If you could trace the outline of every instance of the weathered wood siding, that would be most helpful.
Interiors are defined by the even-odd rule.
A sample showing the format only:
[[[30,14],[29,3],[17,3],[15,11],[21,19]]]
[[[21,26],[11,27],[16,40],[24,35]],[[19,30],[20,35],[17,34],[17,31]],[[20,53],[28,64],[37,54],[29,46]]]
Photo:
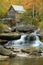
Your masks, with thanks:
[[[20,17],[21,13],[16,12],[13,8],[14,7],[11,7],[8,12],[7,15],[8,18],[13,18],[13,20],[17,21],[15,22],[20,22]]]
[[[11,18],[15,18],[15,12],[13,8],[12,9],[12,6],[8,12],[7,17]]]

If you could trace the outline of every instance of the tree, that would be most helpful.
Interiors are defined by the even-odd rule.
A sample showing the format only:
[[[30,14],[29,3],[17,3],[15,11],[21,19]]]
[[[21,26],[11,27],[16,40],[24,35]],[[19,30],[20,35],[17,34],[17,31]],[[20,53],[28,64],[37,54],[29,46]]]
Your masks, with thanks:
[[[22,15],[22,22],[25,24],[32,24],[33,19],[32,14],[33,16],[31,8],[30,10],[28,10],[23,14]]]

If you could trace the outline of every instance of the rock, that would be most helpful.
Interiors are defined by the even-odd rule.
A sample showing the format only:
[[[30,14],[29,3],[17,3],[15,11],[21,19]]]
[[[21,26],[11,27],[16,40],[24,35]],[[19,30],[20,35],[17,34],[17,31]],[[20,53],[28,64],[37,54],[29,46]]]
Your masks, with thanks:
[[[12,53],[8,56],[11,58],[11,57],[15,57],[16,55],[16,53]]]
[[[30,53],[30,51],[29,50],[21,49],[21,52],[26,53]]]
[[[8,46],[4,45],[4,48],[8,49],[14,52],[20,52],[21,51],[21,47],[12,46]]]
[[[12,28],[12,32],[16,32],[16,27],[14,25]]]
[[[41,53],[34,52],[30,52],[32,53],[29,53],[29,55],[37,56],[41,56]]]
[[[2,55],[2,59],[4,56],[5,58],[8,57],[15,57],[16,55],[16,53],[15,53],[9,49],[4,48],[1,44],[0,46],[0,55]]]
[[[0,46],[0,55],[9,56],[12,52],[10,50],[6,49],[1,45]]]
[[[4,40],[0,39],[0,45],[2,45],[8,42],[8,40]]]
[[[26,53],[17,53],[17,57],[28,57],[28,54]]]
[[[0,61],[5,60],[10,57],[8,56],[6,56],[0,55]]]
[[[18,39],[22,36],[21,35],[15,32],[16,33],[1,33],[0,35],[0,39],[5,40],[11,40]]]
[[[12,31],[13,30],[9,27],[7,27],[3,29],[3,32],[8,33]]]
[[[42,51],[39,49],[37,49],[33,47],[32,48],[24,49],[21,50],[22,52],[27,53],[30,55],[37,56],[41,56]]]
[[[41,31],[37,32],[38,35],[41,41],[42,38],[43,41],[43,30],[39,30]]]
[[[0,43],[3,44],[8,43],[6,42],[13,40],[18,39],[22,36],[21,35],[15,32],[16,33],[1,33],[0,36]]]
[[[43,40],[43,34],[40,34],[39,36],[40,40]]]
[[[17,31],[26,33],[27,32],[32,32],[37,29],[35,26],[31,25],[20,25],[16,27]]]

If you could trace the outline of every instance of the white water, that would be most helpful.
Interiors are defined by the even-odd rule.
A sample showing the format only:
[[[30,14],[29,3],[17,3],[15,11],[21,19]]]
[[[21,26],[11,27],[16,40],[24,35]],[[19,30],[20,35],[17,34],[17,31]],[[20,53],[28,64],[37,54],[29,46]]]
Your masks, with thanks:
[[[11,41],[10,41],[5,45],[12,46],[19,46],[23,47],[27,46],[28,47],[43,47],[43,45],[41,41],[40,41],[38,36],[36,35],[37,29],[36,31],[30,34],[30,36],[24,35],[22,35],[20,39]],[[34,36],[36,38],[31,41],[31,39],[29,42],[29,40],[31,36]],[[25,38],[26,38],[26,39],[25,40]]]

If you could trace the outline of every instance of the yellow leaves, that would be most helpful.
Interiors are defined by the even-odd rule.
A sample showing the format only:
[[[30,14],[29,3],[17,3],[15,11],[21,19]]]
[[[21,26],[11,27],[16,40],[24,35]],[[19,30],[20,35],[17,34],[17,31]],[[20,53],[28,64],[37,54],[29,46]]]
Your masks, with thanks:
[[[4,2],[7,6],[8,2],[10,6],[11,3],[11,5],[14,4],[19,4],[17,5],[22,4],[25,8],[26,9],[31,8],[34,1],[34,4],[35,2],[37,7],[37,4],[42,4],[41,0],[3,0],[3,4]]]
[[[27,5],[33,1],[31,0],[23,0],[22,3],[23,5]]]
[[[41,7],[42,5],[42,0],[0,0],[0,6],[3,5],[1,8],[2,8],[2,11],[7,12],[7,11],[12,4],[19,5],[23,5],[25,9],[29,9],[33,7],[33,3],[35,3],[35,7],[36,5],[37,9],[40,8],[41,9],[40,5]]]
[[[2,11],[2,16],[4,13],[5,15],[8,9],[10,4],[9,5],[9,0],[2,0],[0,4],[1,8],[0,10]],[[0,13],[1,15],[1,11]]]
[[[24,9],[28,9],[32,8],[33,4],[34,3],[36,7],[39,7],[40,8],[41,3],[42,5],[42,0],[23,0],[22,3],[22,5],[26,8]]]
[[[32,0],[23,0],[22,3],[22,5],[26,8],[24,9],[28,9],[32,7]]]
[[[26,8],[24,9],[28,9],[32,8],[32,3],[27,4],[29,5],[23,6]]]
[[[3,0],[4,2],[8,2],[10,0]]]

